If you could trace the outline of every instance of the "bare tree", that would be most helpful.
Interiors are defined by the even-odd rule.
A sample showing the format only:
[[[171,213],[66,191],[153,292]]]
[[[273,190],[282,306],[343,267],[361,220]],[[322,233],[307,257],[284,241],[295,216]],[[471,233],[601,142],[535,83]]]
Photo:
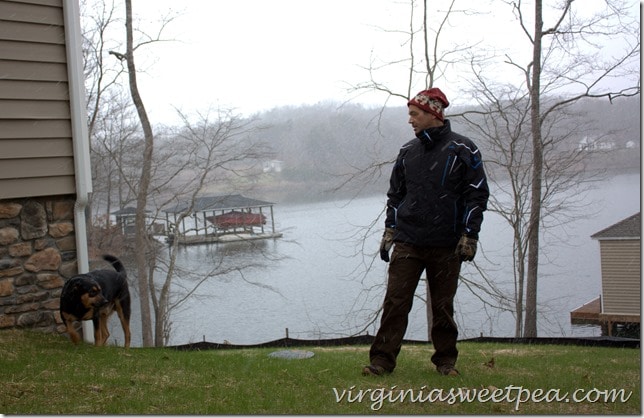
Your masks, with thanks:
[[[94,216],[98,213],[111,213],[114,206],[119,210],[134,202],[136,189],[133,184],[134,180],[132,176],[133,169],[137,165],[130,163],[141,143],[140,129],[129,97],[125,97],[122,90],[113,89],[105,94],[106,98],[94,122],[91,151],[92,163],[92,176],[95,185],[93,199],[95,210]],[[107,221],[109,225],[109,216]]]
[[[86,212],[89,241],[96,242],[101,241],[100,235],[109,229],[110,217],[106,216],[103,220],[102,225],[96,225],[93,221],[93,213],[101,207],[103,202],[97,201],[97,196],[102,196],[104,188],[108,190],[113,186],[111,175],[115,167],[110,164],[106,165],[100,164],[110,159],[105,154],[111,140],[115,134],[112,120],[115,103],[124,104],[119,95],[114,91],[123,72],[123,67],[106,59],[109,49],[118,43],[111,41],[107,34],[118,21],[115,15],[115,8],[113,3],[109,5],[105,2],[95,2],[84,0],[81,5],[83,28],[83,40],[82,44],[85,82],[87,98],[88,128],[88,135],[90,139],[90,154],[92,158],[92,178],[95,179],[93,191]],[[110,202],[107,201],[107,212],[110,213]]]
[[[179,113],[184,125],[179,132],[171,136],[171,140],[161,145],[162,163],[158,161],[155,165],[155,182],[150,191],[151,197],[159,208],[180,204],[184,207],[175,219],[176,225],[181,224],[184,219],[193,215],[197,199],[212,184],[229,182],[229,176],[240,176],[245,177],[255,171],[257,164],[270,155],[267,147],[260,142],[251,140],[249,136],[251,121],[242,119],[228,110],[219,109],[213,118],[210,112],[204,114],[197,112],[199,120],[192,123],[185,114]],[[238,272],[242,274],[244,269],[261,265],[246,263],[243,267],[233,264],[225,264],[221,258],[208,272],[196,280],[190,288],[184,290],[183,294],[173,293],[173,284],[178,267],[176,262],[179,240],[175,239],[170,246],[167,261],[164,266],[165,278],[157,285],[154,281],[154,275],[150,274],[150,290],[155,316],[155,346],[162,346],[166,344],[171,333],[171,313],[189,297],[195,293],[201,284],[214,276]],[[162,264],[162,260],[158,259],[157,265]],[[164,144],[167,149],[164,153]]]
[[[532,58],[525,66],[509,57],[506,61],[524,77],[526,91],[529,98],[530,132],[532,147],[529,212],[530,216],[527,228],[527,271],[524,337],[537,337],[537,313],[538,271],[540,248],[540,226],[542,221],[544,194],[548,187],[544,172],[550,163],[546,160],[547,132],[554,113],[583,98],[604,98],[613,100],[619,97],[636,95],[640,93],[639,78],[639,57],[640,49],[639,26],[637,19],[628,15],[628,3],[620,0],[604,0],[602,10],[584,18],[586,4],[567,0],[549,8],[547,16],[553,16],[549,22],[544,21],[544,6],[542,0],[535,0],[532,14],[528,5],[519,0],[506,2],[513,10],[522,32],[532,47]],[[617,37],[622,38],[622,50],[601,55],[601,46]],[[621,79],[632,80],[631,84],[617,86],[613,81]],[[531,20],[534,26],[530,29]]]
[[[102,107],[106,101],[103,96],[108,93],[113,86],[117,85],[124,70],[122,66],[106,60],[108,51],[118,46],[117,42],[112,41],[107,34],[115,24],[120,23],[115,15],[115,5],[104,2],[92,2],[86,0],[82,1],[83,41],[84,71],[88,109],[88,131],[91,138],[98,119],[104,111]]]
[[[105,199],[101,208],[108,211],[105,231],[108,241],[100,241],[104,246],[114,239],[114,232],[109,226],[110,207],[115,199],[120,210],[127,204],[136,204],[134,251],[137,285],[136,290],[140,300],[143,346],[162,345],[167,342],[171,329],[170,312],[196,291],[200,284],[210,277],[234,271],[242,272],[239,267],[219,264],[203,277],[199,278],[193,288],[184,290],[184,295],[172,294],[173,279],[180,268],[176,266],[176,243],[171,247],[169,260],[158,256],[158,244],[151,237],[149,218],[154,218],[158,213],[149,214],[150,207],[157,211],[164,206],[179,200],[192,202],[180,216],[190,216],[196,197],[214,183],[225,184],[233,178],[245,177],[254,170],[258,160],[269,155],[266,147],[248,137],[252,120],[243,120],[229,111],[219,110],[213,119],[213,113],[200,114],[197,122],[190,122],[187,116],[180,114],[185,126],[178,131],[159,129],[154,132],[138,88],[135,52],[140,47],[161,41],[162,30],[172,21],[172,17],[165,17],[155,38],[139,31],[136,41],[131,0],[125,0],[126,47],[123,53],[119,44],[108,40],[108,28],[115,22],[114,3],[109,8],[103,1],[84,5],[95,9],[87,14],[86,71],[90,82],[90,125],[92,129],[95,180],[102,185],[95,194]],[[133,106],[123,98],[117,79],[127,71],[128,88]],[[155,273],[161,269],[166,277],[160,284],[155,282]],[[104,59],[108,53],[116,58],[114,67],[110,67]],[[127,237],[119,237],[117,241],[122,242]]]
[[[479,76],[475,82],[478,104],[473,111],[464,112],[462,116],[466,123],[481,140],[487,151],[486,167],[488,171],[488,181],[495,187],[489,201],[489,209],[502,217],[509,225],[513,234],[512,265],[514,287],[511,296],[501,289],[488,293],[490,300],[496,300],[496,309],[511,312],[515,317],[515,337],[523,337],[527,267],[529,218],[530,214],[530,193],[533,156],[529,126],[530,112],[530,101],[526,92],[511,85],[495,84],[481,78],[478,68],[472,71]],[[540,204],[542,209],[541,224],[548,228],[561,226],[575,219],[579,210],[590,204],[583,198],[593,182],[602,178],[600,171],[587,171],[584,166],[591,155],[577,148],[576,136],[591,132],[598,127],[582,124],[580,116],[562,110],[548,117],[548,129],[544,134],[543,150],[544,160],[544,186]],[[491,288],[489,281],[484,287]],[[480,277],[485,278],[486,274],[482,273]]]
[[[448,43],[444,39],[449,39],[446,34],[451,20],[455,16],[465,12],[456,8],[457,0],[441,3],[446,9],[437,11],[431,10],[428,0],[410,0],[408,28],[403,30],[382,29],[388,33],[401,37],[406,52],[404,56],[387,61],[383,61],[374,56],[367,67],[363,67],[369,73],[369,80],[354,86],[349,90],[357,93],[364,91],[374,91],[382,93],[386,104],[392,99],[402,99],[405,103],[416,90],[420,90],[432,87],[437,81],[444,80],[451,67],[461,60],[465,53],[471,50],[473,45],[456,43],[453,39]],[[379,73],[391,68],[400,69],[402,83],[387,83],[379,80]]]
[[[125,58],[127,66],[130,93],[140,121],[144,136],[144,148],[142,154],[140,176],[137,189],[137,198],[135,224],[136,235],[135,235],[137,274],[138,285],[141,309],[142,333],[142,340],[143,346],[151,346],[153,342],[151,323],[150,301],[148,289],[150,288],[149,263],[152,254],[150,250],[151,246],[147,232],[146,214],[148,191],[151,178],[151,169],[154,146],[154,133],[146,111],[144,103],[138,88],[136,67],[134,57],[134,48],[132,6],[132,0],[125,0],[126,16],[126,49]],[[122,57],[115,54],[118,58]]]

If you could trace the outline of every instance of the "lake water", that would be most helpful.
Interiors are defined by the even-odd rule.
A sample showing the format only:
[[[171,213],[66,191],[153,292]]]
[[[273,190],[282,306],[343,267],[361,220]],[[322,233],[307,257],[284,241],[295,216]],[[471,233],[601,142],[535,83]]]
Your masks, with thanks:
[[[387,265],[377,257],[385,195],[352,200],[294,205],[275,205],[276,229],[284,234],[283,238],[252,242],[190,246],[181,248],[177,262],[192,273],[175,280],[177,289],[191,288],[200,277],[210,276],[191,298],[173,312],[170,345],[201,341],[238,344],[255,344],[286,337],[286,328],[291,338],[324,339],[376,332],[378,322],[367,325],[379,308],[384,295]],[[597,203],[584,211],[578,211],[576,219],[549,231],[543,238],[539,282],[539,337],[597,336],[601,330],[595,326],[571,326],[569,312],[601,294],[599,243],[590,236],[640,210],[640,175],[618,175],[603,183],[588,196]],[[458,290],[456,308],[461,339],[480,336],[514,337],[514,319],[510,313],[499,311],[480,302],[484,292],[471,290],[463,281]],[[483,224],[476,264],[486,272],[492,286],[507,290],[512,290],[511,229],[496,215],[488,211]],[[406,339],[427,340],[427,324],[424,304],[419,298],[413,307]],[[132,320],[132,346],[141,345],[138,305],[136,300]],[[483,283],[476,269],[471,263],[463,263],[462,274],[466,279]],[[111,319],[113,337],[120,341],[118,321]],[[243,266],[248,267],[223,274],[212,273]],[[423,297],[426,289],[421,282],[417,293]]]

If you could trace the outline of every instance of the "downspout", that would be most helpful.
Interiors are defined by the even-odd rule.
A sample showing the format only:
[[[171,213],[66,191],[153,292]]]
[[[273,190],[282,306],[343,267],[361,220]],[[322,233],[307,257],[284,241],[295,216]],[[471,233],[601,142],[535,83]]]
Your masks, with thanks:
[[[71,127],[73,147],[76,191],[76,199],[74,207],[74,217],[78,273],[87,273],[89,269],[89,263],[86,222],[85,212],[89,202],[89,196],[92,190],[86,103],[83,70],[81,42],[82,34],[80,27],[80,15],[78,1],[74,0],[63,0],[63,7],[65,30],[69,97],[71,117]],[[92,321],[83,321],[82,325],[84,342],[94,343]]]

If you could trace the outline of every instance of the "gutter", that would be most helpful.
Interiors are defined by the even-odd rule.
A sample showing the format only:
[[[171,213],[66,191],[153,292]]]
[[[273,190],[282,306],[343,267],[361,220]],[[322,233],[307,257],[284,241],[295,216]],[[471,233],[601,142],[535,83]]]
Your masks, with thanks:
[[[86,104],[81,42],[82,36],[80,25],[80,16],[78,0],[63,0],[63,9],[65,29],[69,97],[71,117],[71,127],[73,147],[76,190],[76,201],[74,207],[74,216],[78,274],[89,272],[89,263],[86,222],[85,214],[92,188]],[[85,342],[94,343],[92,321],[82,321],[83,337]]]

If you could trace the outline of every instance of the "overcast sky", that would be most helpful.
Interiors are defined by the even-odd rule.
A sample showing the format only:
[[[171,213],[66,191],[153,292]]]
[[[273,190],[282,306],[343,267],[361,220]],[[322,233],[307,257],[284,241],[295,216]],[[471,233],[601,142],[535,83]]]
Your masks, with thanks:
[[[328,0],[320,1],[298,0],[188,0],[183,2],[159,1],[145,16],[150,19],[166,6],[180,14],[169,27],[166,35],[177,41],[148,48],[149,53],[155,52],[154,64],[146,67],[148,75],[141,78],[143,86],[151,89],[146,92],[155,96],[162,93],[160,100],[176,103],[186,111],[196,108],[211,105],[237,108],[241,113],[247,114],[284,105],[314,104],[326,100],[342,101],[354,96],[347,94],[348,86],[364,81],[369,74],[359,66],[368,66],[372,50],[387,45],[385,34],[378,26],[390,25],[394,13],[403,11],[400,5],[390,0]],[[140,15],[144,2],[134,1],[134,12]],[[160,80],[166,80],[158,91]],[[376,100],[363,97],[362,101]]]
[[[409,1],[398,0],[133,0],[133,10],[138,25],[150,33],[159,28],[158,23],[163,15],[172,14],[177,17],[166,29],[163,37],[173,41],[151,45],[137,52],[137,67],[145,72],[138,76],[144,100],[153,120],[166,120],[174,114],[173,106],[188,113],[210,107],[232,108],[245,115],[273,108],[277,106],[311,104],[329,100],[340,102],[351,99],[355,102],[381,106],[385,100],[383,94],[368,94],[358,97],[348,92],[349,87],[368,80],[368,72],[364,69],[372,58],[383,61],[391,61],[407,56],[404,42],[409,36],[394,32],[407,30],[409,18]],[[504,11],[497,3],[493,16],[489,0],[459,0],[456,5],[470,13],[457,18],[441,39],[444,45],[460,42],[479,43],[500,53],[525,43],[508,6]],[[407,73],[399,70],[379,71],[380,80],[392,86],[405,86]],[[437,82],[453,103],[458,103],[458,77],[452,76],[450,81]],[[601,0],[583,0],[585,5],[599,4]],[[639,3],[633,1],[634,10],[638,11]],[[400,100],[389,105],[404,105]],[[433,3],[443,5],[447,0]]]

